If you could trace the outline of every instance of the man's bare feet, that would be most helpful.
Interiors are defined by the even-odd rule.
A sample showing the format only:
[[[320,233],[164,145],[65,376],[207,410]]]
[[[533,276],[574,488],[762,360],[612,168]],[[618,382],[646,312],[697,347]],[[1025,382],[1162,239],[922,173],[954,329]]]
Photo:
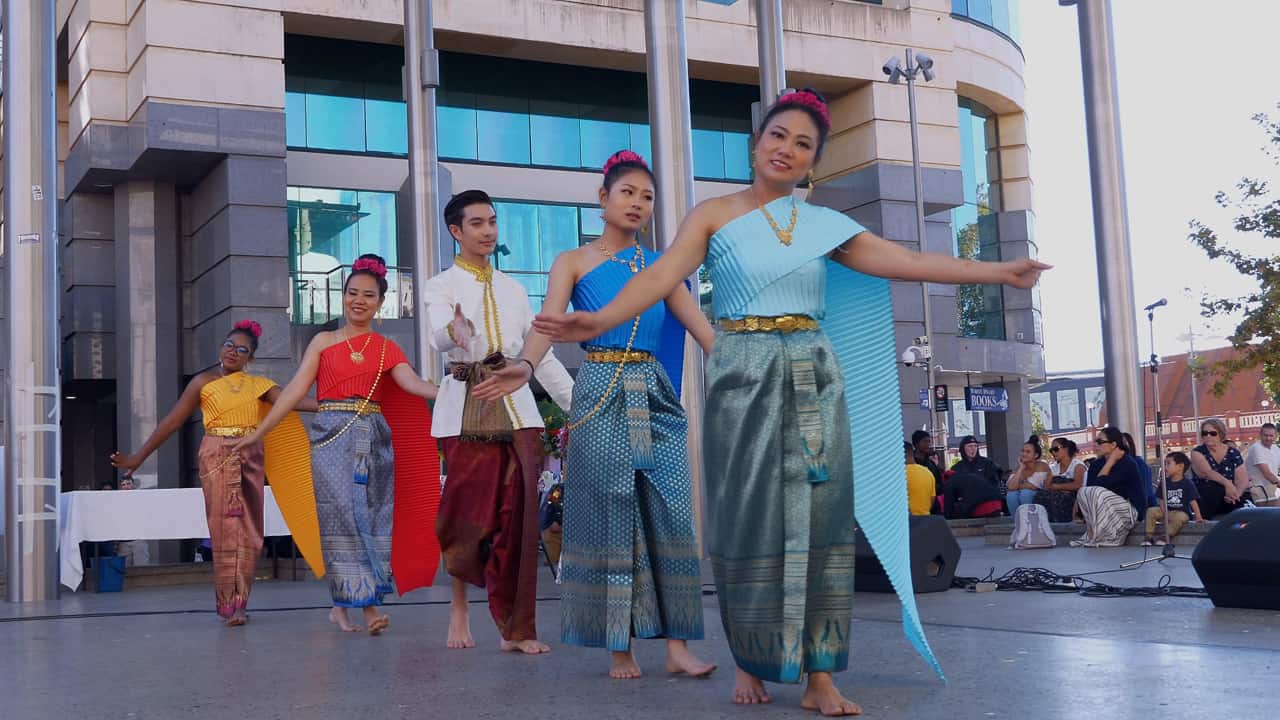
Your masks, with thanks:
[[[862,715],[862,710],[860,706],[844,697],[835,686],[830,673],[809,673],[808,682],[801,700],[801,707],[807,710],[819,711],[823,716],[833,717],[840,716]]]
[[[515,652],[519,652],[530,655],[536,655],[545,654],[550,652],[549,646],[535,639],[530,640],[509,641],[503,640],[500,644],[500,649],[504,651]]]
[[[738,704],[759,704],[770,703],[771,701],[762,681],[737,667],[735,675],[735,686],[733,690],[733,703]]]
[[[611,651],[612,666],[609,672],[609,677],[615,679],[636,679],[642,677],[642,671],[630,650],[621,652]]]
[[[682,640],[668,640],[667,645],[667,653],[666,668],[669,673],[677,674],[684,673],[697,678],[704,678],[709,676],[717,669],[716,665],[701,660],[690,652],[686,642]]]
[[[351,623],[346,608],[333,607],[329,614],[329,621],[339,627],[344,632],[360,632],[363,628]]]

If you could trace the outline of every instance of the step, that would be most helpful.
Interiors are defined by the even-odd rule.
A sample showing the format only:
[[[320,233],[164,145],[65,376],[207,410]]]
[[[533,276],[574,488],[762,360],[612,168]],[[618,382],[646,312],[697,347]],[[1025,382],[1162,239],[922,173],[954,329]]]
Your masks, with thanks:
[[[1204,536],[1208,534],[1215,525],[1214,520],[1203,523],[1188,523],[1174,540],[1175,547],[1190,549],[1195,547]],[[1009,517],[992,518],[995,522],[988,524],[984,529],[985,544],[998,546],[1007,545],[1013,530],[1013,523]],[[1051,527],[1056,535],[1059,546],[1065,546],[1073,539],[1080,538],[1086,529],[1082,523],[1050,523]],[[1129,533],[1125,545],[1130,546],[1140,546],[1145,535],[1145,527],[1140,523]],[[1160,541],[1163,525],[1157,525],[1157,541]]]
[[[211,584],[213,580],[213,568],[211,562],[179,563],[131,566],[125,569],[124,591],[147,587],[159,587],[198,584]],[[268,557],[258,561],[255,573],[255,582],[278,580],[287,581],[295,578],[290,568],[290,558],[284,558],[274,561]],[[303,559],[297,558],[296,579],[300,581],[316,579]],[[96,573],[86,569],[82,591],[96,592]]]
[[[984,535],[986,526],[992,521],[999,521],[1004,518],[966,518],[964,519],[952,519],[947,521],[952,533],[956,537],[979,537]]]

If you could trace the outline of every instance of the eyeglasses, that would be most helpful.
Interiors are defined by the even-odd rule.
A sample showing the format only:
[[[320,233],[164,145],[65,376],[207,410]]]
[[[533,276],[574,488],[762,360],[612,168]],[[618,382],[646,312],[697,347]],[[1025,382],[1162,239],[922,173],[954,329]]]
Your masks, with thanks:
[[[1095,444],[1101,445],[1108,444],[1116,444],[1112,441],[1108,440],[1104,438],[1095,438]]]
[[[1219,432],[1215,430],[1202,430],[1200,434],[1203,437],[1219,437]]]
[[[228,339],[221,345],[226,349],[233,349],[237,354],[246,356],[250,354],[250,348],[242,345],[238,345]]]
[[[1056,452],[1064,450],[1065,448],[1061,446],[1057,446],[1055,445],[1050,448],[1051,452]]]

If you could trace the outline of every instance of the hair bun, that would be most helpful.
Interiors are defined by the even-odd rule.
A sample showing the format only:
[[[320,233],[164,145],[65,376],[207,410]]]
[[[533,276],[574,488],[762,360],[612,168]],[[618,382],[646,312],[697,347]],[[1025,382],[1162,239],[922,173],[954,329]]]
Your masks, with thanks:
[[[363,256],[352,264],[352,272],[366,271],[371,273],[379,278],[385,278],[387,271],[385,263],[375,256],[371,257]]]
[[[248,319],[237,321],[233,326],[233,330],[238,331],[245,331],[249,333],[256,339],[261,337],[263,331],[261,326],[258,322]]]
[[[830,118],[828,106],[822,95],[817,91],[810,88],[806,88],[788,93],[780,97],[776,102],[776,106],[800,106],[808,108],[816,112],[821,118],[823,125],[822,130],[830,131]]]
[[[637,164],[647,169],[649,166],[642,156],[628,149],[624,149],[616,152],[607,160],[602,169],[602,173],[607,175],[613,167],[619,164],[626,163],[632,163]]]

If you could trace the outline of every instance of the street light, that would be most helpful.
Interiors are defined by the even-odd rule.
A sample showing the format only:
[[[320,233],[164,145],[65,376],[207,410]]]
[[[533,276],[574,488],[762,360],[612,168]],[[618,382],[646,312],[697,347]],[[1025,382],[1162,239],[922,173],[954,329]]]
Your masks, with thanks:
[[[918,242],[920,251],[924,251],[926,243],[926,227],[922,179],[922,170],[919,143],[919,128],[915,87],[917,76],[923,76],[924,81],[932,81],[935,77],[932,70],[934,62],[930,57],[907,48],[905,52],[905,63],[896,56],[892,56],[882,65],[882,70],[889,78],[891,84],[898,85],[905,77],[908,93],[909,117]],[[946,444],[945,429],[940,427],[933,393],[936,382],[934,364],[929,362],[925,366],[930,401],[929,405],[930,431],[935,434],[941,433],[941,444],[945,452]],[[922,283],[924,332],[919,344],[930,345],[932,324],[929,283]]]

